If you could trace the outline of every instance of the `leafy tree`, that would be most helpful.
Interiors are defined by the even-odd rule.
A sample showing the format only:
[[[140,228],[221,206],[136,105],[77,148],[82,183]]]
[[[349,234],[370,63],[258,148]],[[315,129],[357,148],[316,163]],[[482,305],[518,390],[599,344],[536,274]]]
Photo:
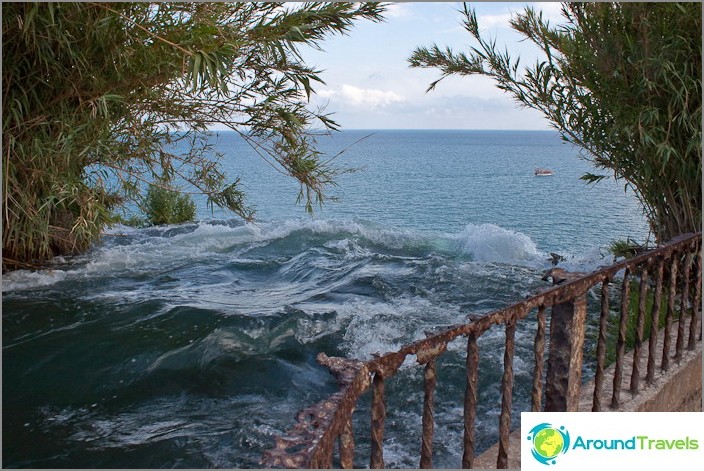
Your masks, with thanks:
[[[181,193],[166,186],[161,186],[156,184],[149,186],[141,208],[147,219],[149,225],[178,224],[193,221],[196,215],[196,206],[189,194],[185,193]]]
[[[138,200],[145,187],[155,181],[183,179],[208,196],[208,203],[228,208],[247,220],[254,215],[238,185],[239,179],[225,176],[220,168],[220,156],[208,142],[207,129],[214,124],[224,125],[240,133],[254,149],[276,169],[295,178],[301,185],[299,199],[304,199],[307,209],[322,202],[339,169],[332,167],[316,149],[315,133],[338,128],[326,112],[306,107],[314,85],[322,82],[318,71],[304,63],[299,50],[302,46],[319,47],[326,36],[346,33],[356,20],[381,21],[384,6],[376,3],[311,3],[299,4],[242,2],[126,3],[70,3],[7,3],[2,6],[3,168],[3,269],[86,249],[112,219],[113,209],[130,199]],[[173,150],[188,147],[186,152]]]
[[[474,10],[464,4],[463,26],[479,44],[468,53],[459,53],[436,46],[417,48],[409,59],[411,67],[438,68],[443,72],[441,78],[430,85],[429,91],[448,75],[482,75],[492,78],[500,89],[510,93],[521,105],[541,111],[564,139],[580,147],[583,155],[599,169],[606,170],[633,190],[642,203],[656,241],[662,242],[683,233],[701,230],[702,149],[701,144],[702,80],[702,13],[700,3],[562,3],[563,24],[553,26],[531,7],[511,19],[511,27],[536,44],[545,56],[532,66],[521,68],[520,59],[498,50],[495,41],[482,37]],[[586,174],[582,178],[588,182],[596,182],[609,175]]]

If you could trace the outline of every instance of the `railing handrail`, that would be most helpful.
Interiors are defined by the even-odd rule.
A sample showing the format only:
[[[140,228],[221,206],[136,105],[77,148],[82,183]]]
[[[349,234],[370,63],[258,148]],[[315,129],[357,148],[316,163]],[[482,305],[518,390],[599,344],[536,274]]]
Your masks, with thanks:
[[[415,355],[418,363],[427,365],[444,352],[451,341],[463,336],[471,337],[475,340],[494,325],[504,324],[508,327],[527,317],[530,312],[536,308],[540,310],[573,300],[599,283],[611,283],[619,272],[652,262],[657,258],[661,260],[670,259],[675,253],[692,248],[701,241],[702,232],[682,235],[653,249],[644,251],[636,256],[576,277],[569,277],[565,271],[555,267],[546,273],[543,279],[552,277],[555,285],[535,295],[506,307],[488,313],[467,323],[455,325],[404,346],[396,351],[383,354],[365,362],[360,361],[329,357],[323,353],[318,355],[318,361],[329,368],[338,378],[341,389],[327,399],[299,412],[296,425],[288,433],[288,438],[277,437],[275,447],[265,452],[262,463],[269,467],[309,468],[330,467],[334,441],[338,436],[351,441],[351,417],[359,398],[372,384],[372,377],[383,379],[393,376],[409,356]],[[351,467],[351,457],[341,456],[343,467]],[[295,447],[299,451],[287,451]]]

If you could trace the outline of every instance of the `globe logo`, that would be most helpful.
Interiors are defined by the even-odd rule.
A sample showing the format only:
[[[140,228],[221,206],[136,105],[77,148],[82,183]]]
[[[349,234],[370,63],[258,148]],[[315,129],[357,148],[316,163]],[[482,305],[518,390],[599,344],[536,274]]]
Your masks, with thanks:
[[[530,429],[528,440],[532,441],[532,456],[539,462],[546,465],[556,464],[556,459],[558,455],[566,453],[569,448],[570,441],[570,437],[564,426],[555,429],[550,423],[542,423]]]

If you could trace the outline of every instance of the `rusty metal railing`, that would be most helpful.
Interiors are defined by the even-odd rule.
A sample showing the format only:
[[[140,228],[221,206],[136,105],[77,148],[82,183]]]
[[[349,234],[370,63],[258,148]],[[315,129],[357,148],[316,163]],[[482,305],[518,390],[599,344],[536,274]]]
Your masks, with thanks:
[[[318,361],[336,375],[340,384],[339,391],[317,404],[298,412],[296,425],[283,437],[277,437],[274,448],[263,453],[262,465],[269,467],[304,468],[331,468],[336,441],[339,451],[336,463],[345,468],[353,467],[354,447],[352,416],[362,395],[371,387],[370,448],[369,467],[384,468],[383,446],[386,414],[385,382],[397,373],[406,359],[414,356],[418,364],[424,366],[423,383],[424,394],[419,464],[421,468],[432,468],[434,425],[434,396],[436,385],[436,361],[447,349],[449,343],[461,337],[466,338],[466,383],[463,418],[457,418],[464,426],[462,468],[472,468],[475,460],[479,362],[478,339],[492,327],[503,325],[505,330],[501,387],[501,410],[499,418],[497,468],[507,468],[514,377],[513,366],[516,326],[536,311],[536,330],[533,351],[535,364],[532,381],[532,410],[577,411],[579,402],[587,309],[586,297],[589,291],[599,291],[601,299],[596,347],[594,386],[592,410],[619,410],[624,377],[631,284],[638,285],[638,303],[635,318],[632,367],[630,373],[630,393],[637,394],[643,383],[651,384],[659,373],[668,370],[671,361],[679,362],[685,349],[693,350],[701,339],[702,235],[697,233],[681,236],[660,247],[586,275],[571,274],[556,268],[547,273],[555,286],[525,300],[483,316],[471,322],[453,327],[366,362],[318,355]],[[602,398],[605,389],[608,333],[618,325],[610,402],[605,408]],[[614,322],[610,307],[610,289],[619,279],[621,288],[620,312]],[[546,337],[546,310],[549,306],[551,310],[547,372],[543,371]],[[644,347],[649,351],[644,378],[640,369]],[[648,315],[652,326],[647,340],[644,329]],[[662,349],[657,348],[659,336],[663,336]],[[659,327],[664,316],[664,328]]]

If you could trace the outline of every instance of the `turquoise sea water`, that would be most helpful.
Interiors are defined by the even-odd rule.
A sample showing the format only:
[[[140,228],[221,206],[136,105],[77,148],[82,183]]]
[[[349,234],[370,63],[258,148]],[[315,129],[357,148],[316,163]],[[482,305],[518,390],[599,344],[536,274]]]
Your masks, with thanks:
[[[591,167],[552,132],[425,131],[346,131],[321,141],[321,148],[332,155],[352,145],[337,161],[360,170],[341,176],[335,194],[341,201],[327,204],[311,218],[294,202],[299,188],[262,161],[232,133],[220,133],[218,141],[232,175],[241,175],[260,219],[256,224],[244,224],[220,211],[213,213],[202,205],[197,223],[146,229],[115,227],[87,255],[56,260],[50,271],[18,271],[3,276],[3,466],[57,468],[259,467],[260,453],[273,445],[273,437],[292,426],[295,412],[335,391],[335,381],[315,360],[316,353],[365,359],[423,337],[425,331],[505,306],[547,286],[541,279],[551,251],[565,256],[568,270],[589,270],[612,262],[605,249],[612,240],[629,236],[643,242],[648,229],[634,196],[613,180],[590,187],[577,178]],[[386,387],[390,402],[385,447],[387,467],[417,467],[422,394],[420,371],[409,367]],[[462,433],[463,345],[454,345],[441,363],[436,415],[436,466],[460,467]],[[497,378],[501,367],[501,333],[482,337],[478,435],[483,449],[495,439],[500,403]],[[526,325],[517,330],[515,411],[528,407],[533,329]],[[534,177],[534,167],[552,168],[554,176]]]

